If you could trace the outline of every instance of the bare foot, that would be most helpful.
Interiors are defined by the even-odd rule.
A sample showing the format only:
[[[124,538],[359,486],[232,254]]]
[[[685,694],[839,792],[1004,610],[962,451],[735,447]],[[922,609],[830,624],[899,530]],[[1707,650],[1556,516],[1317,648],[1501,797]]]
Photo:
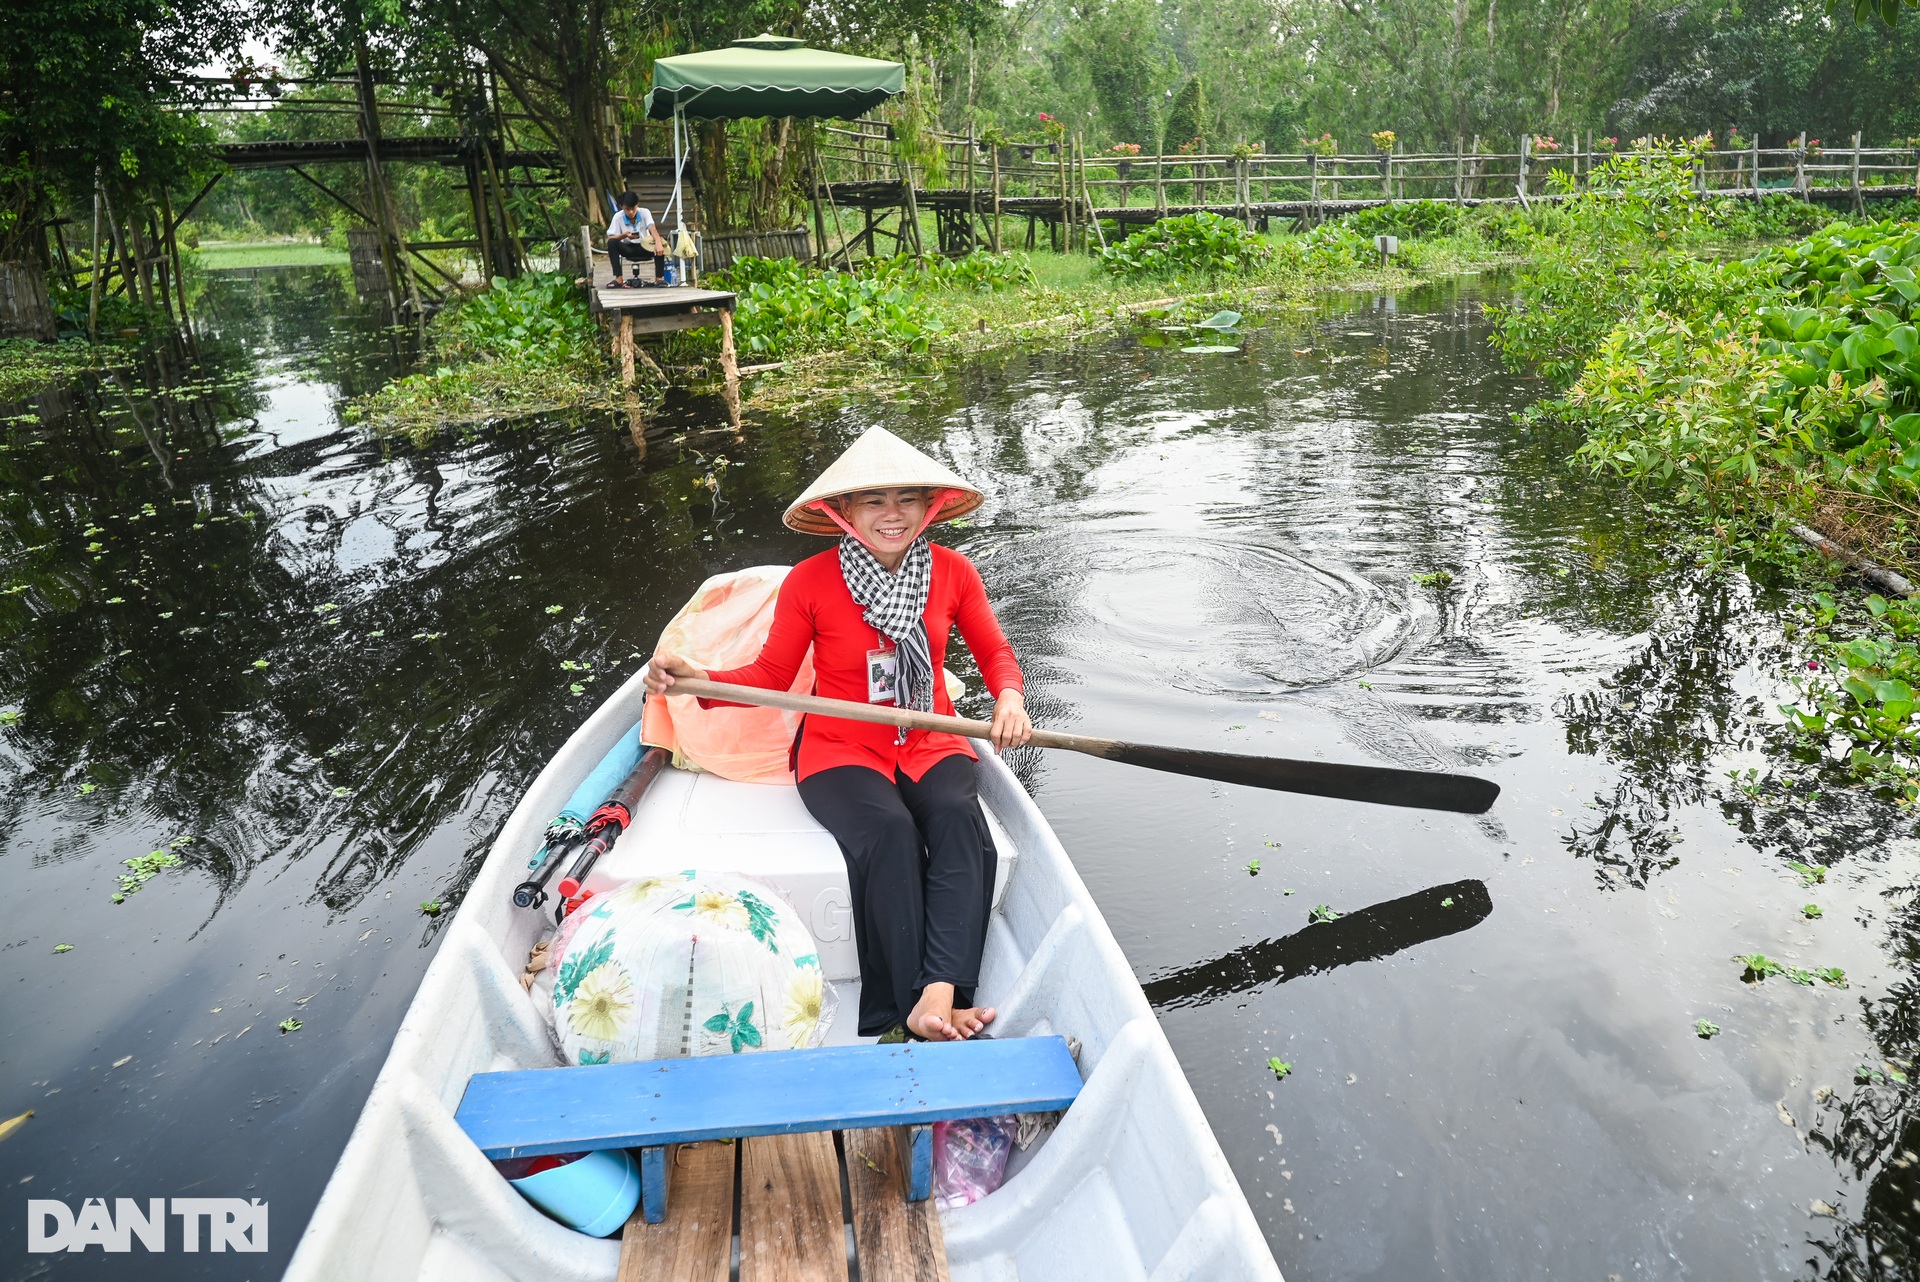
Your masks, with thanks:
[[[961,1039],[970,1038],[979,1033],[996,1018],[997,1012],[993,1007],[974,1007],[957,1009],[952,1012],[951,1024],[958,1030]]]
[[[961,1040],[966,1036],[953,1026],[954,1011],[952,1006],[954,986],[947,983],[928,984],[905,1022],[908,1031],[930,1041]]]

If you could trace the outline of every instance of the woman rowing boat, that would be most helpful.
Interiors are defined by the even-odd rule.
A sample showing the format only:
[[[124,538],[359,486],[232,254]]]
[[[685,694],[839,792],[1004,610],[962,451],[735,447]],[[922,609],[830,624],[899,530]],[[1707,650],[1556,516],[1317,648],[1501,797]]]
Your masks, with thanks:
[[[811,646],[818,694],[951,715],[954,708],[941,676],[948,636],[956,624],[995,700],[991,740],[998,751],[1026,743],[1033,730],[1024,707],[1022,673],[969,559],[924,537],[928,525],[968,515],[984,497],[944,466],[882,428],[872,428],[850,447],[784,514],[787,526],[804,533],[840,537],[838,547],[797,564],[782,585],[769,635],[756,660],[743,668],[709,672],[667,651],[655,655],[646,677],[649,691],[663,694],[679,676],[786,691]],[[901,1028],[912,1038],[959,1040],[983,1031],[996,1012],[972,1004],[992,905],[996,853],[977,796],[975,752],[962,736],[815,716],[803,723],[794,756],[799,793],[811,813],[837,840],[848,868],[862,984],[858,1028],[862,1036],[883,1036]]]

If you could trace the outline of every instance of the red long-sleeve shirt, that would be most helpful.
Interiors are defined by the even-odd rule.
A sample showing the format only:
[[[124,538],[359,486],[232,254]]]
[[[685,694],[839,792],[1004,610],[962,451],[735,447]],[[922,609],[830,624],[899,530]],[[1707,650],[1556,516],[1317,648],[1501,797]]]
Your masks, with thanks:
[[[867,703],[867,652],[894,644],[865,621],[842,576],[836,547],[797,564],[782,583],[768,637],[755,661],[741,668],[709,671],[710,680],[785,691],[789,688],[808,647],[812,645],[818,696]],[[1008,689],[1023,690],[1023,674],[989,603],[978,571],[965,556],[935,543],[925,621],[935,682],[934,712],[955,714],[943,680],[939,677],[950,632],[957,625],[994,697]],[[799,778],[843,765],[865,765],[892,779],[896,769],[917,782],[938,761],[956,754],[978,757],[965,737],[939,732],[909,731],[905,743],[896,743],[896,727],[813,715],[806,719],[797,764]],[[702,700],[703,706],[728,706],[715,701]]]

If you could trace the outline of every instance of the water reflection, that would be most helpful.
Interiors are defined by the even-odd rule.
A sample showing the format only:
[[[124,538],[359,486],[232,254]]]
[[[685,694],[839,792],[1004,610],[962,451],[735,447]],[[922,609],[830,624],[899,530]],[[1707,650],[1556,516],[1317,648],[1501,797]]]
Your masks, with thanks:
[[[1205,1004],[1231,995],[1352,964],[1378,960],[1426,942],[1474,928],[1492,913],[1493,904],[1483,881],[1467,880],[1432,888],[1311,925],[1293,935],[1246,945],[1221,957],[1184,968],[1143,984],[1148,1000],[1156,1006],[1174,1007]]]
[[[444,922],[415,911],[423,898],[456,900],[521,789],[706,575],[819,550],[778,524],[783,504],[867,425],[882,424],[947,458],[986,489],[990,505],[951,538],[977,560],[1024,664],[1041,723],[1220,750],[1487,773],[1506,791],[1484,822],[1283,797],[1028,751],[1015,758],[1140,974],[1285,1272],[1295,1278],[1589,1275],[1912,1276],[1914,1106],[1904,1076],[1920,1037],[1911,814],[1838,782],[1769,721],[1787,648],[1768,588],[1708,575],[1645,523],[1634,496],[1568,474],[1565,436],[1511,420],[1539,389],[1499,369],[1472,293],[1348,301],[1265,324],[1231,362],[1143,346],[1130,333],[1058,353],[994,354],[847,405],[751,413],[737,434],[724,396],[673,399],[635,435],[632,416],[486,432],[425,451],[384,447],[338,421],[338,401],[406,367],[412,339],[360,311],[340,273],[243,273],[204,282],[197,365],[179,352],[11,410],[0,465],[0,711],[20,714],[0,731],[0,946],[18,975],[0,1061],[1,1114],[38,1113],[1,1151],[7,1183],[70,1199],[186,1190],[271,1197],[279,1266],[342,1143]],[[1740,984],[1732,955],[1761,949],[1800,965],[1845,966],[1851,990]],[[111,903],[121,862],[185,836],[184,866]],[[174,1276],[258,1261],[158,1259],[147,1276]],[[1805,888],[1788,860],[1831,865],[1828,883]],[[1346,915],[1301,930],[1303,906],[1323,901]],[[0,1250],[20,1250],[18,1215],[0,1216]],[[1279,1052],[1297,1066],[1282,1085],[1263,1066]]]

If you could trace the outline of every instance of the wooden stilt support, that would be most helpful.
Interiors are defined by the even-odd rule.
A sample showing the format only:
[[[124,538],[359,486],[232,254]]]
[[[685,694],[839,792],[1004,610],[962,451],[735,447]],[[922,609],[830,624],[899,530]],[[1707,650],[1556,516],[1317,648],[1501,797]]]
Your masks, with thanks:
[[[170,198],[163,185],[161,192],[165,250],[168,256],[177,301],[178,321],[183,339],[195,360],[199,357],[197,338],[189,315],[184,283],[184,277],[175,230],[178,224],[173,216]]]
[[[813,193],[812,209],[816,241],[815,258],[817,265],[824,267],[828,260],[828,249],[823,210],[824,189],[826,178],[817,146],[809,135],[810,160],[813,174]],[[872,244],[869,240],[869,253]]]
[[[405,258],[404,238],[379,155],[380,129],[378,110],[366,40],[363,32],[356,41],[356,83],[359,100],[359,123],[366,148],[370,192],[381,237],[383,259],[388,273],[390,298],[396,310],[401,302],[400,291],[403,287],[417,325],[424,331],[425,319],[417,280]]]
[[[993,205],[991,231],[991,244],[993,252],[997,254],[1002,253],[1002,226],[1001,222],[1002,180],[1000,164],[1000,147],[997,142],[993,144],[992,163]],[[1916,191],[1920,193],[1920,168],[1916,169]]]
[[[486,167],[491,183],[494,201],[500,213],[500,228],[505,237],[504,249],[508,251],[504,274],[509,278],[517,278],[527,257],[519,236],[516,222],[506,199],[506,191],[500,179],[494,156],[494,140],[489,139],[485,148]]]
[[[617,319],[615,344],[620,366],[620,378],[623,386],[631,387],[635,382],[635,343],[632,317],[623,311]]]
[[[480,278],[484,281],[495,271],[495,256],[492,243],[490,213],[483,190],[479,162],[470,155],[464,165],[476,238],[479,243],[477,251]]]
[[[913,253],[917,255],[925,253],[919,226],[915,178],[912,166],[905,154],[902,142],[896,138],[894,152],[897,170],[903,186],[902,218],[904,223],[903,229],[910,239]]]
[[[720,358],[723,377],[730,382],[738,382],[739,372],[734,336],[733,314],[730,309],[721,311],[721,345]]]
[[[91,266],[89,290],[89,341],[97,341],[99,312],[104,273],[102,266],[102,216],[103,194],[100,171],[96,166],[93,202],[92,241],[90,262]]]

